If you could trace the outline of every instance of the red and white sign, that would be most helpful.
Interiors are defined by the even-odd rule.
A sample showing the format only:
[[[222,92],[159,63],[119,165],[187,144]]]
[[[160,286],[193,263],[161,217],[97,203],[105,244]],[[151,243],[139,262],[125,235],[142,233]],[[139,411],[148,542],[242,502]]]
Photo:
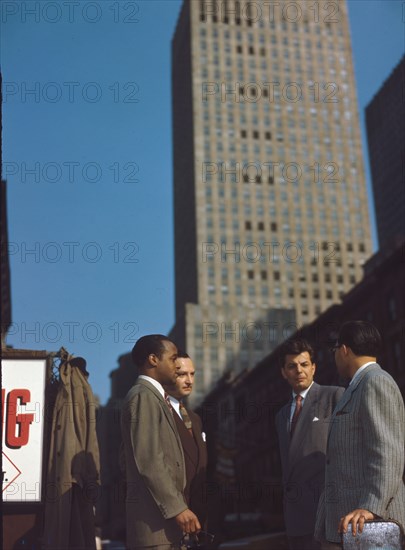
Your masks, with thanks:
[[[41,500],[42,466],[44,426],[46,359],[10,359],[2,361],[2,497],[4,502],[36,502]]]

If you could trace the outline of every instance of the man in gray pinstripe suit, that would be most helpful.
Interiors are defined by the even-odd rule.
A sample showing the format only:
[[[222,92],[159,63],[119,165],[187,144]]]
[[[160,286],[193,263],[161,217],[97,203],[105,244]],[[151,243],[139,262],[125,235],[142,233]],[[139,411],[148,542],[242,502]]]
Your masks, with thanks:
[[[395,520],[405,526],[405,487],[403,482],[405,438],[405,418],[404,403],[399,389],[393,378],[375,362],[381,346],[381,338],[376,328],[370,323],[362,321],[349,321],[341,327],[338,340],[333,350],[338,371],[342,377],[351,379],[350,384],[333,412],[329,432],[326,461],[325,490],[319,502],[315,535],[324,544],[323,548],[340,548],[341,534],[346,531],[350,522],[354,534],[362,531],[365,521],[378,518]]]

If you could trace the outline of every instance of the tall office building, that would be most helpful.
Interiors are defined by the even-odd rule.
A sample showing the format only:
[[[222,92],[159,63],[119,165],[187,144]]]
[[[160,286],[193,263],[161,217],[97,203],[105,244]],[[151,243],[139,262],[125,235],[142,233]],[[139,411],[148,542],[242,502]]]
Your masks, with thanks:
[[[404,56],[366,108],[366,121],[368,142],[378,234],[380,248],[384,247],[397,237],[405,237],[405,166],[404,162],[405,152],[405,58]]]
[[[190,354],[197,364],[196,402],[227,368],[237,372],[252,367],[296,327],[307,323],[336,301],[362,277],[362,265],[372,252],[364,171],[347,8],[344,0],[326,3],[301,1],[256,2],[184,0],[172,44],[176,324],[170,335]]]

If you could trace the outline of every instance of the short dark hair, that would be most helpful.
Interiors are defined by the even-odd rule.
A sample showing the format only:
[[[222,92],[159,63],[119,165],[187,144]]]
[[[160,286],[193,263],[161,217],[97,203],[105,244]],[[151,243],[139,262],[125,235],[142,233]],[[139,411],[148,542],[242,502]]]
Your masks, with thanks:
[[[177,353],[178,358],[181,358],[190,359],[190,357],[184,350],[180,349],[178,349],[178,355]]]
[[[343,324],[340,329],[338,339],[338,344],[344,344],[351,349],[356,356],[364,356],[377,357],[382,348],[382,341],[380,333],[372,323],[360,320],[350,321]]]
[[[280,366],[284,368],[285,359],[286,355],[298,355],[303,352],[308,352],[310,357],[311,363],[314,363],[315,358],[315,354],[313,348],[307,340],[303,339],[289,339],[281,344],[279,355]]]
[[[150,354],[154,354],[160,359],[165,349],[163,342],[168,341],[170,342],[170,340],[167,336],[159,334],[152,334],[150,335],[146,335],[138,339],[132,350],[132,357],[134,364],[138,367],[142,367],[146,362]]]

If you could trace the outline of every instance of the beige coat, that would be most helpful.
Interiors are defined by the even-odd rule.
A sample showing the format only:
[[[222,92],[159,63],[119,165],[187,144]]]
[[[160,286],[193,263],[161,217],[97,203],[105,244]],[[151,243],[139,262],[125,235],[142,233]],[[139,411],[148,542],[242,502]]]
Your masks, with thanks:
[[[86,376],[78,366],[83,360],[72,356],[63,350],[60,371],[60,383],[53,411],[48,465],[45,492],[45,513],[44,548],[55,550],[73,547],[95,548],[94,519],[93,506],[100,494],[99,478],[100,466],[96,429],[95,400]]]

